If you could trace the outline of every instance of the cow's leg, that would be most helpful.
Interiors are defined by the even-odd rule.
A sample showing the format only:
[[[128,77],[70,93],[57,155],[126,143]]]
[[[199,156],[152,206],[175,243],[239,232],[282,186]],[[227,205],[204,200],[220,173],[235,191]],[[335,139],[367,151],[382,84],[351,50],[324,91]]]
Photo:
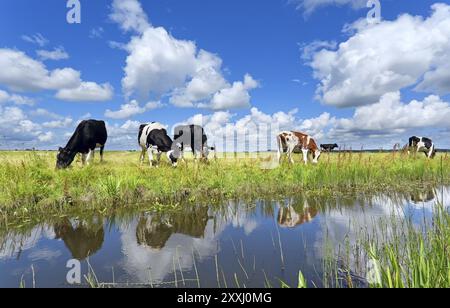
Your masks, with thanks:
[[[145,147],[141,147],[142,151],[141,149],[141,155],[140,159],[141,165],[143,165],[145,161],[145,155],[147,152],[147,148]]]
[[[86,164],[86,157],[87,155],[83,153],[84,154],[81,154],[82,165],[85,166]]]
[[[198,152],[194,149],[193,150],[194,161],[197,162],[198,162]]]
[[[141,165],[144,164],[145,159],[145,155],[147,151],[148,150],[144,147],[141,147],[142,150],[141,151],[140,161]]]
[[[293,165],[295,164],[294,157],[295,145],[291,144],[290,146],[289,144],[288,150],[288,154],[289,162]]]
[[[278,149],[277,158],[279,163],[281,164],[282,156],[283,152],[284,154],[284,149],[281,138],[279,135],[277,138],[278,145]]]
[[[161,161],[162,152],[158,151],[157,154],[157,166],[159,166]]]
[[[185,158],[185,152],[183,148],[180,153],[180,160],[184,162],[186,164],[187,162]]]
[[[88,166],[89,165],[90,165],[94,158],[95,154],[95,148],[94,150],[90,150],[87,156],[86,162]]]
[[[307,149],[302,149],[303,157],[303,159],[306,166],[308,163],[308,156],[309,150]]]
[[[100,162],[103,162],[104,160],[104,152],[105,146],[101,146],[103,147],[100,147]]]
[[[152,146],[151,148],[150,148],[147,150],[148,154],[149,161],[150,167],[153,167],[153,152],[154,150]]]

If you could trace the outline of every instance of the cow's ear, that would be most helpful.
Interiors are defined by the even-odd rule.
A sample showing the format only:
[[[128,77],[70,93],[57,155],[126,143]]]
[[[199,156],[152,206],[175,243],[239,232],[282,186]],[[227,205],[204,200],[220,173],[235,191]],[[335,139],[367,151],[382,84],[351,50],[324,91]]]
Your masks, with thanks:
[[[59,152],[63,152],[63,148],[60,147],[58,150]]]

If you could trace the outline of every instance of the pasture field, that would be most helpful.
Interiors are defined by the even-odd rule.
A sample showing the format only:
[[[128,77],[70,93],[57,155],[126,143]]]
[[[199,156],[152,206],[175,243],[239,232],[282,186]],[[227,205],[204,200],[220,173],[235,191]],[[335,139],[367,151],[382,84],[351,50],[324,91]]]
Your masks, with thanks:
[[[281,166],[274,165],[275,153],[265,153],[256,158],[250,158],[242,153],[225,157],[220,155],[208,163],[183,162],[175,169],[164,159],[159,168],[151,168],[147,162],[141,166],[138,152],[107,152],[103,164],[97,160],[90,166],[82,167],[79,157],[69,170],[55,171],[55,152],[0,152],[0,244],[0,252],[7,255],[22,250],[22,243],[42,226],[53,227],[75,256],[81,260],[99,250],[103,241],[109,241],[108,249],[115,237],[104,236],[116,228],[104,228],[95,217],[103,217],[120,229],[120,234],[132,234],[130,243],[139,245],[142,254],[157,254],[149,260],[162,260],[157,252],[171,252],[168,232],[180,232],[188,236],[199,237],[206,242],[212,237],[230,240],[225,230],[231,216],[233,221],[264,222],[266,227],[254,232],[257,238],[266,239],[269,233],[273,238],[269,249],[255,246],[249,235],[231,241],[232,246],[217,252],[209,252],[212,262],[205,261],[192,265],[195,270],[194,285],[223,286],[227,282],[239,288],[263,279],[266,287],[298,287],[308,286],[341,287],[449,287],[450,279],[448,251],[450,224],[447,203],[421,209],[430,195],[446,203],[448,198],[439,198],[439,190],[430,187],[446,187],[443,191],[447,192],[450,181],[450,158],[445,154],[440,154],[433,160],[427,160],[422,156],[410,157],[397,153],[342,153],[324,154],[318,165],[303,166],[300,156],[296,156],[297,165],[291,166],[285,160]],[[307,239],[323,232],[323,255],[312,265],[308,264],[309,258],[298,260],[298,255],[307,254],[317,248],[316,243]],[[415,223],[403,209],[399,218],[398,205],[405,202],[404,196],[422,201],[413,212],[419,219]],[[160,277],[175,281],[175,286],[185,284],[182,267],[179,263],[171,275],[170,270]],[[368,260],[373,263],[377,283],[358,278],[365,273],[364,265]],[[108,286],[108,274],[100,273],[105,281],[90,278],[87,282],[92,287]],[[211,218],[221,231],[208,235],[207,223]],[[83,222],[72,234],[68,218]],[[257,258],[272,260],[267,268],[256,266]],[[182,257],[187,258],[192,252],[188,241],[181,244],[188,247]],[[233,275],[227,278],[223,267],[231,266]],[[305,240],[304,247],[296,246],[300,233]],[[286,282],[277,275],[279,266],[286,275]],[[176,246],[173,262],[181,262]],[[309,224],[313,221],[326,221],[324,229],[318,224]],[[263,253],[252,257],[253,250],[262,248]],[[346,222],[343,232],[335,232],[343,228],[339,223],[343,218]],[[318,277],[312,268],[318,268],[324,277]],[[427,214],[431,224],[420,218],[431,209]],[[272,250],[277,252],[279,260],[271,255]],[[378,198],[377,195],[389,196],[393,198]],[[296,223],[288,219],[298,216]],[[329,228],[336,231],[328,235]],[[157,250],[145,250],[150,246]],[[398,213],[391,217],[391,211]],[[114,253],[106,255],[113,258]]]
[[[438,155],[434,160],[426,160],[423,156],[409,157],[396,153],[374,154],[360,153],[356,154],[348,153],[323,154],[318,165],[305,166],[300,163],[301,157],[296,155],[297,164],[291,167],[286,161],[279,168],[265,169],[275,158],[275,153],[265,153],[254,159],[247,158],[244,154],[211,160],[209,164],[192,162],[188,159],[187,164],[180,162],[179,167],[174,170],[164,158],[159,168],[150,168],[148,162],[141,166],[138,152],[106,152],[104,162],[100,164],[98,153],[93,165],[82,168],[79,157],[70,169],[62,171],[55,171],[55,152],[0,152],[0,225],[18,219],[37,219],[43,215],[59,215],[75,211],[92,211],[109,212],[119,208],[127,208],[150,207],[161,210],[169,209],[188,202],[205,202],[212,203],[235,198],[248,199],[289,196],[301,193],[333,196],[350,192],[366,192],[411,191],[426,184],[450,184],[450,158],[445,154]]]

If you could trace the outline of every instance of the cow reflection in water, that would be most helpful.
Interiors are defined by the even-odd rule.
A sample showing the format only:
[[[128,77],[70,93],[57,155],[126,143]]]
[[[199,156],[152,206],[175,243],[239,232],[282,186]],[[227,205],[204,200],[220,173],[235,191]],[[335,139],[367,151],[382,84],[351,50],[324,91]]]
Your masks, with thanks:
[[[295,228],[306,223],[310,223],[317,216],[319,212],[315,206],[311,206],[306,199],[304,201],[299,203],[294,204],[290,200],[286,205],[282,205],[279,210],[277,220],[279,225],[284,228]]]
[[[165,214],[144,214],[140,219],[137,227],[136,234],[138,245],[151,248],[157,250],[163,249],[173,234],[181,234],[196,238],[203,238],[204,236],[207,225],[209,219],[207,207],[198,207],[177,213]]]
[[[418,204],[421,203],[427,203],[435,200],[436,198],[436,194],[434,189],[432,188],[428,188],[428,189],[421,191],[417,191],[412,194],[411,195],[411,199],[412,203]]]
[[[71,253],[73,258],[82,261],[91,256],[101,249],[104,241],[104,230],[102,221],[94,219],[90,221],[73,221],[66,219],[55,224],[54,228],[56,239],[62,239],[67,248]]]

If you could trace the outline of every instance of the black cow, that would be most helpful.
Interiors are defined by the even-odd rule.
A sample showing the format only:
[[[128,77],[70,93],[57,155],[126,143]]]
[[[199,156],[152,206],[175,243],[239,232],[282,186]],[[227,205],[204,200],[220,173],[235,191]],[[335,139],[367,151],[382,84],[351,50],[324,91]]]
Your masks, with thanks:
[[[156,150],[157,153],[157,163],[159,163],[161,158],[162,153],[167,153],[167,157],[175,168],[179,159],[181,155],[181,147],[179,144],[175,144],[169,136],[168,137],[167,131],[163,125],[159,123],[154,122],[150,124],[144,124],[140,126],[139,134],[138,138],[139,144],[142,148],[141,159],[141,163],[143,163],[145,159],[145,153],[148,152],[150,166],[154,165],[153,164],[153,155]]]
[[[323,152],[331,152],[335,149],[339,148],[338,144],[321,144],[321,146],[320,146]]]
[[[73,258],[82,261],[93,255],[102,248],[104,241],[105,234],[102,220],[96,221],[95,220],[71,222],[67,217],[61,221],[57,222],[54,227],[55,239],[61,239],[71,253]]]
[[[79,125],[65,148],[60,148],[57,157],[57,169],[62,169],[67,168],[71,165],[77,154],[82,153],[82,165],[89,164],[94,157],[95,149],[100,148],[101,161],[103,161],[103,156],[104,150],[108,137],[106,126],[104,121],[89,120],[87,121],[82,121]]]
[[[427,157],[431,159],[435,157],[437,152],[435,145],[431,139],[424,137],[418,137],[414,136],[409,139],[408,148],[408,153],[411,153],[411,150],[413,150],[417,153],[422,151],[423,152],[424,152]]]
[[[185,126],[179,126],[175,128],[175,142],[181,146],[181,158],[184,159],[184,153],[187,148],[191,148],[193,154],[196,160],[198,155],[199,153],[202,159],[207,159],[209,155],[209,151],[215,151],[215,147],[208,147],[208,139],[206,135],[203,127],[196,125],[187,125]]]

